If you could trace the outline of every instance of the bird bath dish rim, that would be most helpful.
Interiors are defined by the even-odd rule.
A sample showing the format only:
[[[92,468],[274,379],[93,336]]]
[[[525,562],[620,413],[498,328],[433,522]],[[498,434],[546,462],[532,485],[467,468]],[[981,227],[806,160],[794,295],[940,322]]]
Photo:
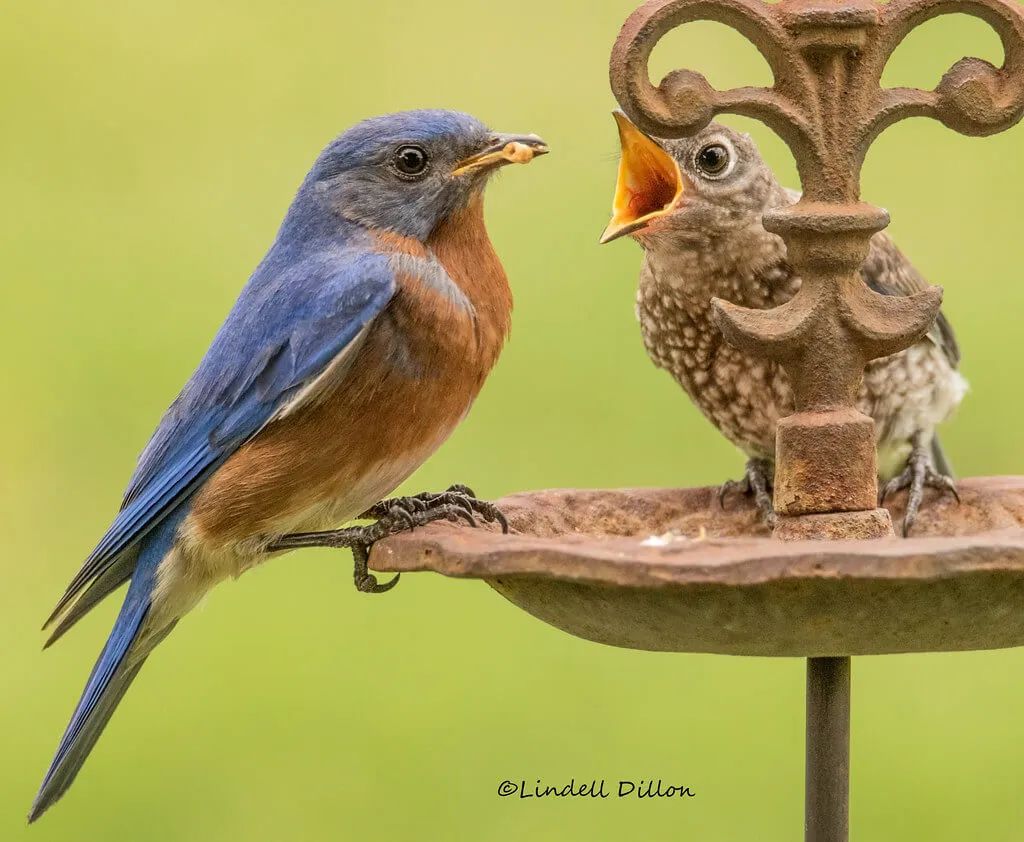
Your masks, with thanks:
[[[481,579],[519,607],[550,624],[585,639],[633,649],[747,655],[809,657],[1005,648],[1024,644],[1024,476],[997,476],[961,480],[962,504],[930,492],[912,538],[782,541],[770,537],[749,500],[733,494],[719,507],[715,488],[586,490],[570,489],[517,493],[496,502],[510,520],[510,534],[484,524],[476,529],[441,522],[376,543],[369,566],[381,572],[430,571],[457,578]],[[900,516],[905,498],[901,494],[889,506],[894,520]]]

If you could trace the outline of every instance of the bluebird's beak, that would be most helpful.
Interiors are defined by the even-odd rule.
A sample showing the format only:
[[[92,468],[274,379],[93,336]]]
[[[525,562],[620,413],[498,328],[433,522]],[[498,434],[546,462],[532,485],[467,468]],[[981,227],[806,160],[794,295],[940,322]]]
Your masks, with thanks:
[[[654,220],[670,213],[682,197],[684,190],[684,178],[676,161],[656,142],[640,130],[622,112],[613,112],[617,124],[621,148],[621,154],[611,220],[600,238],[600,243],[604,244],[624,235],[634,233],[644,228]]]
[[[488,140],[487,146],[480,152],[458,162],[452,174],[456,176],[472,171],[487,169],[511,163],[528,163],[535,157],[545,154],[549,151],[547,144],[536,135],[493,134]]]

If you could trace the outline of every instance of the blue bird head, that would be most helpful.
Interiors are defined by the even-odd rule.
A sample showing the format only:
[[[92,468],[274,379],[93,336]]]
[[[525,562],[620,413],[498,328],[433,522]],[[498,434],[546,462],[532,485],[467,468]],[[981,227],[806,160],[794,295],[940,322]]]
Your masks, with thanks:
[[[544,142],[535,135],[496,134],[478,120],[464,113],[440,110],[414,110],[367,119],[344,132],[323,151],[312,168],[304,186],[318,203],[324,203],[331,211],[349,221],[371,229],[390,231],[424,241],[441,221],[465,206],[484,185],[489,175],[506,163],[524,163],[548,150]]]

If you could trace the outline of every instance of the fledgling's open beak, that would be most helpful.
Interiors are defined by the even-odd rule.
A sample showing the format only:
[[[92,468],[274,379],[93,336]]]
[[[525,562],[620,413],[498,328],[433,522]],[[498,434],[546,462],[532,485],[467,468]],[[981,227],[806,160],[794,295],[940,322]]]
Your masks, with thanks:
[[[487,146],[480,152],[458,162],[452,174],[454,177],[470,171],[499,166],[511,163],[529,163],[533,158],[547,153],[549,149],[546,143],[536,135],[495,134],[490,137]]]
[[[676,161],[658,144],[639,129],[621,112],[612,112],[618,127],[621,149],[617,180],[612,209],[612,218],[598,242],[603,244],[646,227],[653,220],[668,214],[676,205],[684,193],[684,178]]]

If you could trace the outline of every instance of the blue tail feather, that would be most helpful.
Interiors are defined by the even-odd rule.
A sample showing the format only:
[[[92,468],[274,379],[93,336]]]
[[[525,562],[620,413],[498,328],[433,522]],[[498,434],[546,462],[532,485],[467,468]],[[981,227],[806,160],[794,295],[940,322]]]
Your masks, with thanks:
[[[144,625],[149,609],[158,566],[173,544],[176,530],[184,515],[184,510],[170,516],[144,539],[126,597],[111,633],[92,671],[30,811],[29,822],[34,821],[65,792],[71,784],[117,705],[153,647],[170,631],[169,627],[146,643],[146,652],[134,651],[128,656]]]

